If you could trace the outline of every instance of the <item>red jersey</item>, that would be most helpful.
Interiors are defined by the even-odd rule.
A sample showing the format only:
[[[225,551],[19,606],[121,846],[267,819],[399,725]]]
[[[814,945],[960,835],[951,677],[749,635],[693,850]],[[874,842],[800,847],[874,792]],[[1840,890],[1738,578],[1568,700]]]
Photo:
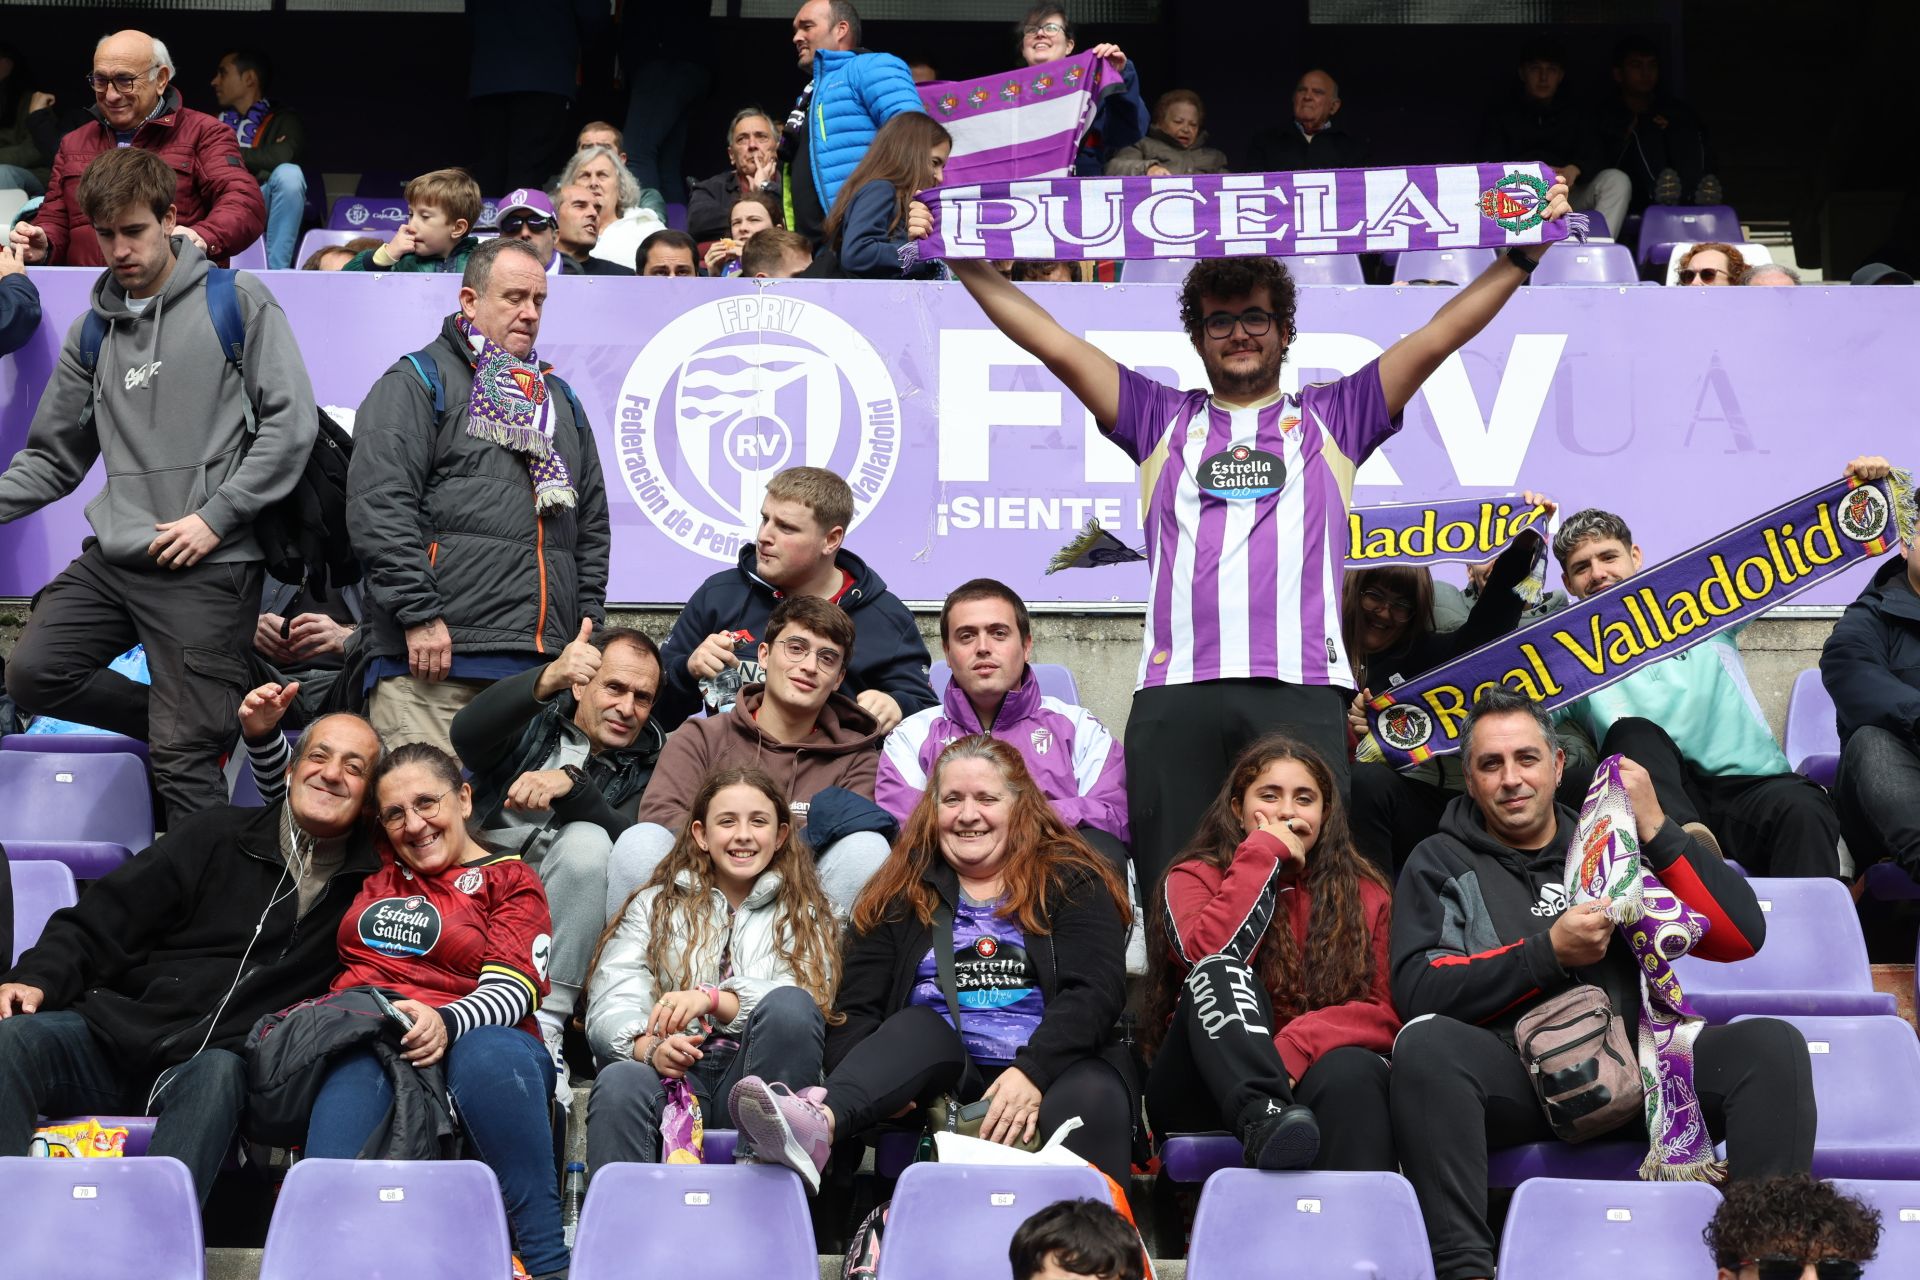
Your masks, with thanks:
[[[539,1033],[531,1010],[538,1008],[549,989],[547,973],[552,925],[543,885],[535,871],[515,855],[495,855],[423,878],[389,853],[380,869],[369,876],[340,923],[337,942],[344,969],[332,984],[335,990],[364,985],[383,987],[438,1009],[473,993],[483,979],[509,979],[525,989],[530,1013],[516,1025],[537,1037]]]

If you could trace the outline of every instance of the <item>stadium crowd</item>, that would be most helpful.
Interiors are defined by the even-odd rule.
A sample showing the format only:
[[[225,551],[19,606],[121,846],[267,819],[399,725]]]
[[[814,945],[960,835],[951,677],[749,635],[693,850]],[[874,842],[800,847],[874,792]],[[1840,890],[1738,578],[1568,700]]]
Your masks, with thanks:
[[[1353,568],[1317,527],[1344,529],[1354,470],[1391,436],[1426,378],[1488,325],[1554,246],[1511,248],[1376,360],[1332,383],[1280,390],[1300,296],[1281,259],[1202,259],[1186,276],[1177,305],[1210,386],[1184,391],[1144,378],[1057,321],[1013,279],[1078,279],[1078,264],[926,264],[963,287],[992,326],[1054,373],[1142,473],[1151,585],[1137,691],[1118,734],[1036,669],[1027,602],[989,575],[953,585],[938,615],[944,688],[912,614],[848,542],[854,493],[830,470],[793,466],[768,484],[755,540],[692,595],[664,639],[608,622],[614,528],[587,407],[536,355],[549,274],[900,277],[900,250],[933,230],[916,193],[939,184],[953,138],[923,109],[907,62],[866,48],[845,0],[809,0],[791,26],[806,87],[785,118],[745,105],[727,127],[725,171],[691,185],[684,230],[668,227],[657,126],[643,168],[629,129],[589,122],[541,174],[510,152],[494,235],[480,232],[483,185],[458,168],[419,174],[391,237],[316,251],[309,268],[456,274],[440,331],[382,373],[357,410],[337,513],[362,579],[330,594],[275,577],[284,507],[334,437],[269,278],[220,269],[262,236],[272,268],[292,266],[306,194],[301,118],[271,102],[268,59],[231,50],[213,76],[220,117],[186,107],[162,40],[121,31],[92,51],[90,119],[53,139],[54,101],[0,55],[1,184],[44,194],[0,254],[5,349],[35,332],[35,266],[104,268],[0,484],[0,522],[73,493],[98,458],[109,476],[80,554],[40,592],[4,675],[18,708],[147,741],[164,834],[57,914],[0,980],[0,1153],[24,1153],[45,1117],[132,1112],[157,1117],[150,1150],[184,1161],[204,1202],[237,1136],[320,1156],[431,1155],[448,1127],[495,1170],[527,1274],[561,1277],[569,1264],[550,1126],[587,1076],[589,1167],[685,1158],[690,1107],[822,1193],[841,1185],[875,1132],[915,1115],[1028,1150],[1074,1118],[1065,1146],[1125,1189],[1167,1134],[1226,1131],[1254,1169],[1401,1170],[1417,1194],[1440,1280],[1493,1275],[1488,1150],[1569,1136],[1529,1071],[1528,1017],[1585,991],[1614,1022],[1640,1017],[1639,962],[1604,903],[1567,904],[1567,855],[1596,766],[1614,756],[1645,866],[1712,928],[1696,957],[1737,964],[1764,946],[1768,921],[1745,875],[1841,879],[1841,835],[1920,875],[1920,561],[1890,557],[1835,630],[1820,664],[1845,740],[1834,792],[1794,772],[1759,711],[1730,632],[1550,714],[1501,684],[1478,694],[1458,754],[1402,773],[1361,754],[1367,701],[1521,625],[1534,558],[1551,555],[1569,608],[1642,572],[1643,550],[1619,515],[1588,506],[1476,569],[1471,602],[1423,568]],[[1785,1275],[1768,1261],[1867,1260],[1878,1236],[1848,1201],[1809,1225],[1817,1118],[1807,1043],[1787,1021],[1759,1017],[1700,1031],[1690,1066],[1700,1122],[1726,1149],[1727,1200],[1709,1241],[1722,1276]],[[1514,100],[1488,119],[1485,154],[1538,156],[1554,167],[1545,218],[1592,210],[1617,229],[1645,207],[1721,200],[1705,125],[1660,89],[1657,51],[1630,40],[1615,55],[1618,107],[1592,116],[1563,99],[1564,58],[1540,47],[1520,59]],[[1091,46],[1122,78],[1073,158],[1079,174],[1223,173],[1192,90],[1146,99],[1122,49]],[[1137,1275],[1138,1241],[1095,1208],[1060,1207],[1014,1242],[1018,1275]],[[1250,170],[1361,165],[1332,76],[1310,69]],[[1198,479],[1200,460],[1242,444],[1282,461],[1280,488],[1232,495]],[[1716,241],[1682,251],[1680,284],[1795,284]],[[1061,6],[1040,4],[1017,33],[1029,67],[1069,55],[1081,39]],[[234,808],[221,762],[239,747],[266,804]],[[1860,483],[1889,477],[1883,457],[1830,460]],[[108,666],[139,643],[150,686]],[[496,93],[504,123],[540,94]]]

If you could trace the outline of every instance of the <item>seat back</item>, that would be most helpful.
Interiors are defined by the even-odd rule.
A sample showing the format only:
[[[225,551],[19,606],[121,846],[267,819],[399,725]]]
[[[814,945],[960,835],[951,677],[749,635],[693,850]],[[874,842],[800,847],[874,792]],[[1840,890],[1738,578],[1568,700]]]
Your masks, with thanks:
[[[487,1166],[477,1161],[397,1161],[308,1159],[296,1162],[284,1182],[274,1208],[259,1274],[261,1280],[331,1280],[349,1275],[374,1280],[474,1280],[511,1274],[511,1252],[507,1222],[497,1181]]]
[[[899,1178],[891,1203],[877,1280],[1012,1280],[1007,1248],[1015,1231],[1031,1215],[1058,1200],[1090,1197],[1107,1201],[1106,1179],[1090,1167],[1002,1166],[926,1163],[912,1164]]]
[[[1920,1113],[1907,1102],[1920,1094],[1920,1043],[1911,1024],[1896,1016],[1819,1016],[1784,1015],[1780,1018],[1801,1032],[1807,1043],[1818,1119],[1812,1173],[1823,1178],[1920,1179]]]
[[[0,1198],[11,1218],[0,1268],[6,1275],[56,1280],[201,1280],[206,1269],[198,1196],[186,1165],[170,1157],[71,1160],[0,1156]]]
[[[1076,681],[1071,669],[1062,664],[1044,663],[1030,663],[1042,693],[1073,705],[1080,705]],[[933,662],[928,671],[929,681],[936,696],[943,699],[953,676],[949,664],[942,660]]]
[[[1291,256],[1283,261],[1296,285],[1340,286],[1356,286],[1366,283],[1359,256],[1352,254],[1314,254]]]
[[[71,869],[61,862],[42,860],[8,861],[7,868],[10,875],[13,901],[13,947],[10,963],[17,962],[20,956],[37,941],[49,917],[60,909],[78,903],[78,889]]]
[[[153,841],[154,825],[146,765],[137,757],[121,753],[84,754],[0,751],[0,844],[16,859],[56,858],[67,863],[80,878],[96,878]]]
[[[1558,244],[1541,259],[1528,282],[1533,285],[1632,285],[1638,283],[1638,274],[1631,250],[1617,243],[1567,243]]]
[[[113,733],[96,732],[92,733],[28,733],[10,734],[0,737],[0,751],[50,752],[76,754],[97,754],[120,753],[134,755],[145,761],[149,755],[149,744],[143,740]]]
[[[351,240],[374,233],[362,230],[326,228],[315,228],[304,233],[294,258],[295,267],[303,266],[313,253],[324,247],[335,245],[343,246]]]
[[[1192,258],[1133,259],[1125,262],[1121,267],[1120,282],[1127,284],[1184,284],[1187,275],[1197,261]]]
[[[230,268],[254,271],[262,271],[268,269],[268,261],[264,237],[260,237],[230,255],[229,264]]]
[[[1833,1186],[1842,1193],[1861,1200],[1881,1213],[1881,1231],[1878,1250],[1874,1259],[1865,1266],[1862,1280],[1909,1280],[1920,1273],[1920,1181],[1836,1179]]]
[[[1835,780],[1841,747],[1838,730],[1836,708],[1816,667],[1801,671],[1795,678],[1786,715],[1783,737],[1785,753],[1794,770],[1830,788]]]
[[[1698,1182],[1619,1182],[1539,1178],[1524,1183],[1515,1191],[1501,1239],[1498,1270],[1501,1280],[1615,1280],[1630,1274],[1641,1280],[1699,1280],[1715,1270],[1701,1242],[1703,1230],[1722,1200],[1713,1186]]]
[[[1666,206],[1654,205],[1645,209],[1642,215],[1638,241],[1640,248],[1639,261],[1643,264],[1665,261],[1652,255],[1659,246],[1707,241],[1736,242],[1741,236],[1739,217],[1730,206]]]
[[[1396,1173],[1329,1172],[1273,1173],[1227,1167],[1207,1179],[1194,1220],[1186,1273],[1188,1280],[1236,1280],[1271,1273],[1274,1258],[1289,1258],[1293,1274],[1320,1276],[1389,1276],[1410,1280],[1432,1280],[1434,1269],[1419,1206],[1410,1184]]]
[[[374,235],[385,241],[409,218],[408,204],[405,199],[397,196],[348,196],[334,200],[326,226],[330,229],[351,231],[355,234]]]
[[[1875,990],[1864,939],[1851,893],[1837,879],[1753,878],[1750,883],[1766,917],[1766,939],[1755,955],[1735,963],[1718,963],[1689,956],[1674,962],[1674,973],[1695,1010],[1712,1023],[1725,1022],[1740,1014],[1891,1014],[1896,1010],[1893,996]]]
[[[648,1241],[725,1242],[725,1274],[764,1280],[815,1280],[820,1271],[803,1183],[790,1171],[770,1164],[683,1165],[611,1163],[596,1172],[583,1207],[570,1268],[572,1280],[645,1280],[676,1271],[662,1265],[659,1248],[635,1248],[637,1230]],[[686,1275],[704,1275],[706,1267],[689,1262]]]
[[[1463,287],[1491,264],[1495,255],[1491,248],[1455,248],[1402,252],[1391,266],[1395,283],[1419,280],[1441,280]]]

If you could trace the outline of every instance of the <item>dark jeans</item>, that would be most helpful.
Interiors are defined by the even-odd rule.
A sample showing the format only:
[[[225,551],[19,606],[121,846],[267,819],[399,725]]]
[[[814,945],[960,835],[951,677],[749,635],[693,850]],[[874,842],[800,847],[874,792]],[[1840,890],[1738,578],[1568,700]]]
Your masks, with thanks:
[[[1920,881],[1920,750],[1913,740],[1875,726],[1857,730],[1844,745],[1836,786],[1837,799],[1842,829],[1859,870],[1884,856],[1896,861],[1909,875]]]
[[[727,1100],[733,1086],[746,1074],[783,1083],[796,1090],[819,1082],[824,1042],[824,1019],[812,996],[796,986],[779,986],[765,994],[751,1012],[737,1048],[711,1047],[684,1079],[698,1099],[709,1127],[727,1114]],[[652,1068],[635,1060],[610,1063],[596,1078],[588,1102],[587,1163],[593,1172],[612,1162],[657,1162],[661,1159],[659,1121],[664,1098],[662,1077]]]
[[[1444,811],[1457,793],[1420,779],[1404,775],[1386,765],[1377,763],[1354,763],[1351,768],[1349,823],[1355,847],[1394,882],[1411,852],[1425,838],[1436,833]]]
[[[849,1052],[826,1079],[827,1103],[835,1117],[836,1137],[850,1140],[911,1104],[926,1104],[941,1093],[955,1092],[963,1101],[975,1101],[1004,1068],[984,1065],[972,1070],[960,1037],[939,1013],[922,1006],[910,1006],[893,1014]],[[1132,1130],[1129,1089],[1117,1070],[1100,1058],[1077,1060],[1044,1090],[1036,1130],[1043,1138],[1067,1120],[1078,1116],[1085,1122],[1063,1144],[1125,1187],[1130,1176]]]
[[[263,568],[259,563],[203,563],[178,571],[128,569],[108,562],[90,538],[79,556],[40,592],[7,667],[8,690],[25,711],[58,717],[149,741],[152,770],[168,828],[194,813],[228,803],[228,788],[219,762],[238,736],[237,710],[248,687],[248,654],[258,614]],[[145,646],[152,682],[150,688],[108,669],[110,661],[137,643]]]
[[[187,1165],[203,1206],[234,1139],[246,1097],[246,1063],[240,1056],[223,1049],[208,1049],[162,1074],[152,1087],[150,1105],[146,1081],[130,1078],[77,1012],[64,1010],[13,1016],[0,1022],[0,1154],[26,1155],[39,1116],[60,1117],[88,1114],[149,1114],[157,1117],[148,1154],[175,1157]]]
[[[1723,852],[1755,875],[1778,877],[1834,877],[1839,875],[1838,847],[1840,824],[1832,801],[1823,788],[1800,774],[1712,776],[1690,766],[1663,727],[1643,718],[1629,717],[1615,722],[1599,747],[1600,759],[1619,752],[1648,771],[1662,809],[1675,823],[1703,822],[1721,843]]]
[[[1140,892],[1145,901],[1157,890],[1162,873],[1193,834],[1243,748],[1264,735],[1283,731],[1316,750],[1326,762],[1344,799],[1349,786],[1345,710],[1350,692],[1333,687],[1293,685],[1270,679],[1234,679],[1140,689],[1135,693],[1125,733],[1129,819]]]
[[[1419,1197],[1439,1280],[1493,1276],[1496,1243],[1487,1223],[1488,1149],[1552,1139],[1546,1116],[1517,1052],[1492,1030],[1435,1015],[1409,1022],[1396,1040],[1391,1101],[1393,1129],[1404,1172]],[[1761,1178],[1810,1170],[1816,1127],[1815,1103],[1807,1047],[1800,1031],[1783,1021],[1759,1019],[1703,1029],[1694,1045],[1694,1084],[1710,1134],[1726,1141],[1732,1178]],[[1619,1136],[1645,1136],[1630,1127]]]
[[[1320,1148],[1313,1169],[1391,1171],[1397,1169],[1388,1102],[1390,1067],[1380,1054],[1355,1046],[1338,1047],[1317,1059],[1293,1085],[1274,1042],[1271,1003],[1253,972],[1238,961],[1220,954],[1203,960],[1189,973],[1171,1024],[1149,1072],[1144,1105],[1156,1138],[1163,1141],[1170,1134],[1226,1129],[1242,1138],[1251,1113],[1263,1113],[1268,1100],[1305,1105],[1314,1111],[1320,1132]],[[1197,1016],[1196,1008],[1207,1009],[1208,1018]]]
[[[1123,882],[1126,878],[1130,854],[1126,846],[1111,833],[1083,823],[1075,829],[1090,847],[1103,856],[1111,863]]]
[[[707,92],[711,79],[710,69],[696,62],[663,57],[650,58],[627,77],[631,92],[623,137],[628,155],[628,165],[643,188],[657,189],[668,203],[684,204],[688,201],[684,156],[689,114],[694,104]]]
[[[565,1269],[570,1255],[563,1241],[560,1196],[554,1169],[550,1106],[556,1070],[541,1040],[517,1028],[488,1025],[468,1030],[450,1045],[444,1061],[446,1076],[467,1147],[495,1173],[501,1187],[518,1254],[533,1276]],[[371,1051],[363,1050],[341,1057],[329,1071],[314,1103],[304,1154],[310,1157],[354,1159],[387,1116],[395,1096],[383,1068]]]
[[[572,151],[572,103],[564,97],[539,91],[483,95],[469,100],[468,124],[481,149],[472,173],[483,194],[491,198],[519,188],[541,188],[563,167]]]

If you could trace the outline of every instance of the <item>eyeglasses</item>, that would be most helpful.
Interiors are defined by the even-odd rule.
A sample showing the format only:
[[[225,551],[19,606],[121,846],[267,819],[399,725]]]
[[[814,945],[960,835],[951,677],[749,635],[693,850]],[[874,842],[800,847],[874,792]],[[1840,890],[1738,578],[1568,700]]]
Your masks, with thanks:
[[[1413,614],[1413,604],[1404,598],[1391,595],[1376,588],[1366,588],[1361,593],[1361,599],[1377,609],[1385,611],[1396,621],[1405,622],[1410,620]]]
[[[151,79],[160,68],[160,64],[156,64],[141,75],[123,73],[111,76],[90,72],[85,77],[85,81],[95,93],[104,93],[110,85],[123,95],[131,93],[136,84],[142,80]]]
[[[1022,31],[1023,37],[1030,37],[1040,34],[1059,36],[1065,34],[1065,26],[1058,22],[1047,22],[1039,24],[1023,26]]]
[[[540,233],[556,225],[556,219],[537,214],[516,215],[506,216],[500,220],[499,227],[502,236],[517,236],[524,228]]]
[[[1860,1262],[1842,1258],[1825,1258],[1817,1260],[1775,1256],[1771,1257],[1743,1260],[1738,1267],[1755,1266],[1759,1280],[1800,1280],[1805,1266],[1812,1265],[1819,1280],[1859,1280],[1865,1270]]]
[[[403,826],[409,811],[428,823],[438,816],[443,801],[455,788],[450,788],[437,795],[418,797],[408,805],[391,807],[378,813],[377,819],[381,826],[391,832]]]
[[[1697,278],[1710,286],[1724,276],[1731,282],[1731,273],[1724,269],[1710,267],[1699,269],[1683,268],[1677,273],[1679,282],[1683,285],[1691,285]]]
[[[1203,323],[1206,334],[1217,340],[1229,338],[1237,323],[1249,337],[1262,336],[1269,332],[1275,318],[1274,313],[1258,308],[1251,308],[1238,314],[1216,312],[1205,317]]]
[[[810,654],[814,656],[819,670],[823,673],[830,673],[839,669],[843,659],[842,653],[835,649],[823,646],[815,647],[806,640],[798,637],[789,637],[778,642],[778,646],[789,660],[796,663],[803,662]]]

